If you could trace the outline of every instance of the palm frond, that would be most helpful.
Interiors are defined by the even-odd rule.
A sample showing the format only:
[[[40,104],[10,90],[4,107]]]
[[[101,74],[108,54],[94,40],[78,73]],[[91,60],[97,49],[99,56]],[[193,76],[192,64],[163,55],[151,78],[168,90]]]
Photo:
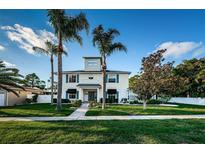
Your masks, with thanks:
[[[19,74],[19,70],[15,68],[6,68],[2,61],[0,61],[0,88],[6,90],[6,91],[11,92],[18,96],[18,95],[15,90],[12,89],[17,88],[25,90],[23,86],[22,87],[23,79],[22,81],[23,76]]]

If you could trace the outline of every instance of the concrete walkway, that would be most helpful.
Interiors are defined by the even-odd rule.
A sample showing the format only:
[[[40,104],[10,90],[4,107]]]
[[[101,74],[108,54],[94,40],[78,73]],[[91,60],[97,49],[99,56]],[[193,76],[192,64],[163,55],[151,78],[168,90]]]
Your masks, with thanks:
[[[85,117],[85,115],[89,108],[88,107],[89,104],[88,103],[84,103],[70,115],[68,117],[72,119],[78,119],[84,117]]]
[[[0,117],[0,121],[65,121],[84,120],[134,120],[157,119],[163,120],[164,119],[205,119],[205,115],[145,115],[127,116],[85,116],[85,114],[88,110],[88,103],[83,103],[78,109],[69,116],[63,117]]]

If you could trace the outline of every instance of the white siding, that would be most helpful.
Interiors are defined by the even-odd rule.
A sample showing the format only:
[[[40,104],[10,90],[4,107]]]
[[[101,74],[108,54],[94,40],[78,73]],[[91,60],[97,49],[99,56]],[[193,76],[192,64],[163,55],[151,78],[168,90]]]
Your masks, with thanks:
[[[63,85],[62,98],[65,98],[66,96],[66,90],[69,89],[77,89],[78,92],[79,90],[79,99],[82,99],[83,101],[83,93],[81,89],[76,86],[79,84],[100,84],[102,87],[102,74],[79,74],[79,83],[66,83],[66,74],[63,74]],[[129,76],[128,74],[119,74],[119,83],[106,83],[106,89],[116,89],[119,93],[119,101],[123,98],[128,98],[128,88],[129,84],[128,80]],[[101,98],[102,98],[102,88],[97,92],[99,92],[98,99]],[[93,76],[93,79],[91,80],[90,81],[89,76]]]

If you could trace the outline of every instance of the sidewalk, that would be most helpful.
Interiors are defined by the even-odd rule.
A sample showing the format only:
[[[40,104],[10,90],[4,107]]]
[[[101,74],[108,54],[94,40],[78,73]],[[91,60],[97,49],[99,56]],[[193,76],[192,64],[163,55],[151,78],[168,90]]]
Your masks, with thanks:
[[[67,121],[84,120],[149,120],[158,119],[162,120],[169,119],[205,119],[205,115],[146,115],[144,116],[91,116],[73,117],[69,117],[71,116],[65,117],[2,117],[1,116],[0,121]]]
[[[144,120],[161,119],[159,120],[168,119],[205,119],[205,115],[145,115],[127,116],[85,116],[85,114],[88,110],[88,103],[83,103],[77,110],[70,115],[66,117],[0,117],[0,121],[65,121],[84,120]]]

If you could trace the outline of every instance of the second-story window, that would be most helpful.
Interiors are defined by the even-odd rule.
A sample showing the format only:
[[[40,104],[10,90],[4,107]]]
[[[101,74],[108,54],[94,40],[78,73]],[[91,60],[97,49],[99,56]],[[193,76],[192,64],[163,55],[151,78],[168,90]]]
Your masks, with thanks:
[[[76,83],[77,81],[77,76],[75,75],[69,75],[69,82],[72,83]]]
[[[107,77],[107,82],[110,83],[118,83],[119,81],[119,75],[117,74],[108,74]]]
[[[111,83],[115,83],[117,81],[117,77],[116,74],[109,74],[108,77],[108,82]]]

